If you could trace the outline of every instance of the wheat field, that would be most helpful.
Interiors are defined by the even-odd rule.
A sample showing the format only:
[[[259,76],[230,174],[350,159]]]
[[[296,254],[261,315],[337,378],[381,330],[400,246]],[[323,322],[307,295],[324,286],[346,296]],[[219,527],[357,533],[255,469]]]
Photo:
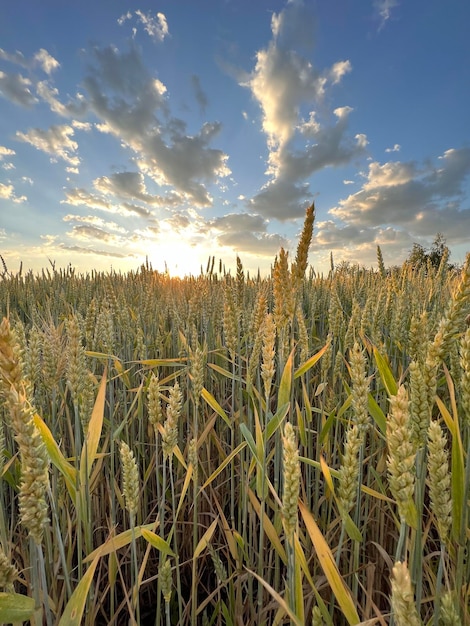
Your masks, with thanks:
[[[148,263],[131,273],[80,273],[52,268],[37,275],[3,272],[0,285],[0,623],[67,626],[77,624],[234,625],[470,625],[469,501],[470,469],[470,255],[460,270],[450,270],[444,259],[440,267],[386,266],[378,248],[378,270],[342,263],[321,277],[307,264],[314,218],[313,205],[308,211],[294,259],[281,249],[267,278],[248,276],[239,258],[234,277],[210,258],[206,272],[180,279],[154,271]]]

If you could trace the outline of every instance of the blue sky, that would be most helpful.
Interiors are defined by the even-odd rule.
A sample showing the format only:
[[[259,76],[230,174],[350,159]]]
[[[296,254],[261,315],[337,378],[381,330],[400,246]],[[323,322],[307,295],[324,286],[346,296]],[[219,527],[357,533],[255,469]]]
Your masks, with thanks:
[[[198,273],[211,254],[231,268],[238,253],[246,269],[267,271],[281,246],[294,253],[306,206],[315,200],[316,216],[310,261],[318,271],[327,271],[331,251],[336,263],[346,261],[375,266],[377,245],[381,246],[386,265],[402,262],[415,241],[429,247],[438,231],[448,240],[454,262],[462,262],[470,246],[470,137],[467,108],[470,103],[469,1],[419,0],[310,1],[226,0],[96,1],[20,0],[0,6],[0,251],[10,271],[46,268],[51,260],[60,268],[71,264],[79,271],[137,269],[147,256],[154,268],[175,274]]]

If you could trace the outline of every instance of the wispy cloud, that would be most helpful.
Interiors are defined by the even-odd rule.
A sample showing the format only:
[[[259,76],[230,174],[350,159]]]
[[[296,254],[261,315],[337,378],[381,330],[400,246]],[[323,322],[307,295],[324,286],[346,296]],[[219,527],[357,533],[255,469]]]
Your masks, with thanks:
[[[137,10],[133,13],[129,11],[121,16],[117,21],[120,27],[128,21],[133,21],[142,26],[145,32],[156,42],[162,42],[170,34],[166,17],[163,13],[159,12],[153,15],[149,12],[145,13],[141,10]],[[133,26],[133,36],[137,35],[137,28]]]
[[[30,79],[19,74],[8,74],[0,70],[0,93],[7,99],[17,104],[27,108],[31,107],[38,101],[31,91],[32,83]]]
[[[374,7],[377,15],[380,21],[378,30],[380,31],[384,26],[386,22],[390,19],[392,10],[398,6],[398,0],[374,0]]]
[[[0,144],[0,160],[1,160],[6,156],[13,156],[17,153],[15,151],[4,146],[1,146]]]
[[[55,160],[59,158],[71,165],[75,167],[79,165],[80,160],[76,153],[78,146],[77,142],[72,139],[74,132],[73,127],[66,125],[54,125],[46,130],[35,128],[31,129],[25,133],[18,131],[16,133],[17,140],[30,144],[38,150],[42,151],[48,154]]]
[[[32,58],[28,59],[23,53],[17,50],[13,54],[0,48],[0,60],[4,60],[16,65],[18,65],[26,69],[32,69],[38,66],[41,70],[49,75],[50,74],[60,67],[60,63],[46,50],[42,48],[35,53]]]
[[[60,67],[60,63],[45,49],[41,48],[38,52],[36,52],[33,58],[35,63],[37,63],[45,73],[49,75]]]
[[[201,86],[200,80],[199,76],[193,74],[191,77],[191,85],[197,102],[200,108],[201,113],[205,113],[208,103],[208,99]]]
[[[27,201],[27,197],[23,195],[19,196],[16,195],[14,186],[11,184],[6,184],[0,183],[0,199],[13,201],[15,203],[19,204]]]

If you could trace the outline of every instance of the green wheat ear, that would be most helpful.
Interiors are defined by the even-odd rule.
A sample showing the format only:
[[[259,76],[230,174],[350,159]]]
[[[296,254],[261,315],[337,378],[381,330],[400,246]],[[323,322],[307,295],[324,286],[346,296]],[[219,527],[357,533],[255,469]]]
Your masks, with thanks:
[[[299,454],[294,429],[291,423],[287,422],[284,429],[283,446],[283,468],[284,485],[282,507],[282,511],[283,523],[287,541],[292,542],[294,534],[297,528],[298,516],[298,501],[300,485],[300,478],[301,474],[300,469]]]

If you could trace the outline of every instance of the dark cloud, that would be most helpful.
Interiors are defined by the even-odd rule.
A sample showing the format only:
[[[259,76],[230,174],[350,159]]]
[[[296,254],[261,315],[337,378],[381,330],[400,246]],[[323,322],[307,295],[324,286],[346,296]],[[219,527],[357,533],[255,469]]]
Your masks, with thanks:
[[[270,234],[266,232],[268,223],[262,216],[253,214],[243,213],[231,213],[222,217],[216,218],[208,222],[208,226],[215,231],[217,243],[222,246],[231,247],[239,253],[246,253],[251,255],[268,256],[273,256],[279,251],[280,247],[287,247],[288,243],[287,239],[277,234]]]
[[[266,184],[262,190],[248,202],[249,209],[258,213],[267,218],[274,218],[280,221],[286,221],[298,219],[304,216],[307,204],[311,202],[311,195],[308,183],[296,183],[283,179],[276,179]]]
[[[26,108],[32,107],[37,101],[31,90],[32,83],[30,79],[22,76],[21,74],[8,74],[0,70],[0,92],[6,99],[10,100],[14,103],[22,106]]]
[[[208,146],[220,129],[220,123],[205,123],[197,134],[187,135],[185,122],[170,117],[164,95],[167,88],[159,81],[151,77],[144,65],[139,54],[134,48],[126,53],[121,53],[114,47],[93,50],[94,64],[84,82],[90,98],[90,106],[101,121],[98,127],[101,131],[113,134],[137,154],[136,162],[143,173],[154,179],[158,184],[172,186],[176,192],[199,206],[208,206],[213,202],[205,185],[229,173],[226,163],[228,157],[221,151]]]
[[[194,74],[191,77],[191,85],[193,89],[195,97],[200,109],[201,114],[205,113],[208,104],[208,100],[206,95],[201,86],[199,77]]]
[[[447,150],[439,159],[439,167],[430,164],[420,167],[415,163],[390,162],[382,165],[376,162],[370,163],[367,179],[361,190],[339,202],[338,206],[330,210],[330,214],[346,223],[351,223],[366,226],[377,226],[385,224],[396,224],[423,232],[423,225],[447,221],[451,228],[451,218],[460,222],[465,219],[466,211],[457,209],[454,205],[446,209],[446,204],[453,198],[457,198],[461,195],[464,182],[470,174],[470,148]]]
[[[91,239],[98,240],[108,243],[116,242],[116,237],[107,231],[102,228],[88,224],[81,224],[72,226],[72,231],[68,233],[70,237],[82,239],[87,240]]]

